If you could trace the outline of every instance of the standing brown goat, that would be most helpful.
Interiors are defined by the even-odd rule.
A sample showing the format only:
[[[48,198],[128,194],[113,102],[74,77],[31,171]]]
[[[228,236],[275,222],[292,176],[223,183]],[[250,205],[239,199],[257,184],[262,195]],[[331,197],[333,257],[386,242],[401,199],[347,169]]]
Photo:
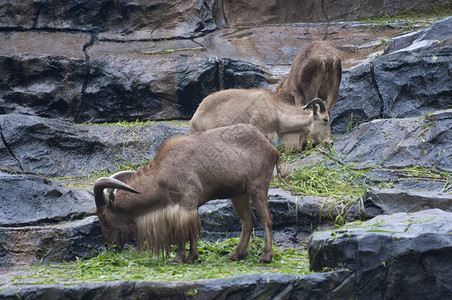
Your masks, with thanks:
[[[332,110],[337,102],[342,72],[341,61],[337,50],[329,41],[313,41],[305,47],[301,54],[297,56],[292,64],[289,74],[282,82],[277,89],[276,94],[276,98],[281,101],[298,106],[306,105],[310,100],[318,97],[326,101],[327,109],[330,115]]]
[[[313,99],[302,108],[285,103],[276,101],[271,93],[262,89],[229,89],[214,93],[208,96],[202,101],[190,122],[190,129],[192,133],[199,132],[219,127],[242,123],[254,125],[271,140],[280,137],[284,141],[286,148],[286,152],[299,147],[300,138],[302,134],[310,134],[318,143],[325,144],[332,144],[331,131],[329,121],[329,116],[324,103],[321,99]]]
[[[325,100],[329,117],[331,117],[331,113],[337,101],[342,72],[341,60],[337,50],[329,41],[313,41],[305,47],[301,54],[297,56],[292,64],[289,74],[281,83],[276,90],[275,97],[279,101],[291,104],[299,107],[307,104],[310,100],[318,97]],[[306,136],[303,135],[301,141],[301,150],[306,146]],[[314,140],[314,144],[317,143],[314,136],[310,135],[308,137]]]
[[[255,224],[256,220],[251,208],[251,200],[260,217],[265,233],[265,249],[259,261],[267,263],[271,261],[273,255],[272,244],[272,216],[268,207],[268,192],[269,184],[273,177],[273,170],[279,159],[279,152],[269,142],[261,132],[251,125],[240,124],[235,126],[219,128],[196,134],[174,136],[169,138],[163,143],[150,163],[137,172],[122,172],[109,177],[99,178],[94,185],[94,195],[103,235],[109,246],[115,244],[121,249],[128,238],[137,236],[139,250],[146,248],[157,254],[163,252],[168,253],[171,244],[179,246],[174,262],[193,263],[198,256],[197,237],[201,224],[197,208],[212,199],[231,198],[233,207],[240,218],[242,225],[241,238],[235,251],[229,256],[229,260],[239,260],[245,258],[251,233]],[[189,255],[186,257],[185,244],[190,241]]]

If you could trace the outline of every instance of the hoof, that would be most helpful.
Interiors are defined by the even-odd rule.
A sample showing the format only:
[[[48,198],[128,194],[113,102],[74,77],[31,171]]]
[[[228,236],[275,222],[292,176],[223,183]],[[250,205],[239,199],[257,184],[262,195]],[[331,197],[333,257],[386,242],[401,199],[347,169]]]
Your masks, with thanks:
[[[177,256],[171,261],[174,263],[176,263],[181,264],[185,262],[185,258],[178,256]]]
[[[265,255],[265,254],[261,256],[259,260],[259,263],[271,263],[272,259],[272,255]]]
[[[188,256],[185,260],[184,262],[187,264],[194,264],[194,261],[197,259],[191,256]]]
[[[237,261],[245,259],[246,255],[246,252],[244,255],[240,255],[235,252],[231,254],[228,258],[228,260],[233,261]]]

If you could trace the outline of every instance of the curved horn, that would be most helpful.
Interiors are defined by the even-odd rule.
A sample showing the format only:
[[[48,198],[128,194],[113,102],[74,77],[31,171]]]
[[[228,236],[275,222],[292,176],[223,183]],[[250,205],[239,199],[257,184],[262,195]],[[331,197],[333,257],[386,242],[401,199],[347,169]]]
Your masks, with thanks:
[[[139,194],[137,191],[125,183],[117,179],[110,177],[102,177],[98,179],[97,179],[94,185],[94,194],[96,205],[96,207],[99,207],[104,206],[107,201],[104,194],[103,190],[107,188],[126,190],[127,191]]]
[[[119,180],[125,183],[126,183],[128,179],[133,176],[136,172],[137,171],[120,171],[110,176],[110,178],[118,179]],[[112,188],[107,188],[106,192],[109,194],[115,189]]]
[[[313,99],[307,104],[303,107],[302,108],[306,110],[307,109],[311,107],[315,104],[318,104],[321,112],[325,112],[326,110],[325,102],[320,98],[316,98],[314,99]]]
[[[136,171],[121,171],[119,172],[114,174],[109,177],[112,178],[117,179],[123,182],[125,182],[131,177],[135,174],[136,174]]]

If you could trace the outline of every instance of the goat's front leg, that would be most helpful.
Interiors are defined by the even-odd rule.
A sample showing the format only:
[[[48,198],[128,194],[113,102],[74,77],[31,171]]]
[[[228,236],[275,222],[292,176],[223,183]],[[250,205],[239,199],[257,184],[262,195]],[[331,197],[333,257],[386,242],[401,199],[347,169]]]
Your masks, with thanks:
[[[190,238],[190,247],[189,254],[185,260],[185,263],[189,264],[193,264],[199,256],[199,254],[197,246],[197,236],[194,236]]]
[[[175,257],[172,261],[172,262],[177,263],[184,263],[186,258],[186,254],[185,243],[182,243],[178,245],[178,249]]]

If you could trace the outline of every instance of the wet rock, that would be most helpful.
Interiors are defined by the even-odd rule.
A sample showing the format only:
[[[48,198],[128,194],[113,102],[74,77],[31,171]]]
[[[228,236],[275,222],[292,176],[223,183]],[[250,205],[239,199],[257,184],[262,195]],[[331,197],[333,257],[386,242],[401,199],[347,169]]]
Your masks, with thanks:
[[[39,174],[47,177],[86,176],[91,171],[100,169],[115,170],[120,163],[141,163],[147,161],[155,154],[156,150],[164,140],[171,135],[188,132],[188,127],[173,126],[164,123],[143,127],[99,126],[77,125],[61,120],[14,114],[0,116],[0,124],[5,150],[1,152],[0,165],[4,171],[17,171],[17,168],[26,173],[33,174]],[[16,160],[17,164],[10,164]]]
[[[93,216],[84,219],[72,222],[64,222],[51,226],[2,227],[0,227],[0,257],[0,268],[16,267],[40,263],[72,261],[77,257],[82,258],[86,256],[92,256],[97,254],[99,250],[104,249],[104,243],[97,217]]]
[[[378,90],[375,85],[375,79],[373,73],[373,63],[365,63],[353,68],[343,71],[338,100],[332,112],[331,121],[331,126],[333,134],[343,134],[350,130],[358,124],[362,122],[380,117],[383,113],[383,103]]]
[[[452,288],[450,280],[452,259],[450,252],[452,245],[452,213],[437,209],[433,209],[414,213],[399,213],[376,217],[353,228],[336,231],[314,233],[309,248],[310,264],[312,271],[320,271],[326,268],[348,268],[353,271],[359,298],[396,298],[411,299],[415,298],[430,299],[440,299],[448,296]]]
[[[396,33],[396,29],[388,26],[379,26],[375,28],[376,36],[367,25],[355,22],[345,23],[316,24],[310,23],[270,25],[251,27],[225,27],[194,40],[204,46],[210,55],[215,55],[222,59],[241,60],[262,67],[266,72],[280,76],[285,76],[288,72],[293,61],[309,42],[325,38],[326,27],[328,27],[328,38],[341,52],[342,65],[343,69],[347,69],[369,59],[375,53],[384,50],[380,40],[389,40]]]
[[[43,116],[44,117],[73,119],[72,115],[76,114],[82,98],[83,87],[88,71],[82,47],[92,39],[89,34],[77,33],[47,32],[42,33],[28,32],[0,32],[0,38],[2,42],[0,48],[0,95],[3,111],[0,113],[18,113]]]
[[[270,74],[266,72],[261,68],[241,60],[223,59],[222,64],[222,81],[223,89],[230,89],[234,88],[245,89],[261,87],[265,87],[269,84],[276,83],[277,80],[273,79]]]
[[[368,0],[354,1],[341,1],[327,0],[322,3],[325,16],[330,20],[353,20],[375,16],[379,16],[394,15],[409,10],[422,10],[429,9],[433,5],[434,1],[425,1],[421,2],[415,1],[411,1],[395,0],[397,1],[386,0],[377,2]],[[314,1],[312,2],[319,3]]]
[[[439,110],[452,107],[452,100],[450,96],[452,85],[450,78],[450,63],[452,35],[452,16],[432,25],[429,29],[397,37],[388,47],[387,54],[364,65],[344,71],[340,88],[338,101],[332,115],[332,129],[335,134],[342,134],[355,125],[375,118],[398,118],[419,116]]]
[[[452,16],[436,23],[426,30],[407,47],[399,50],[393,51],[375,61],[375,79],[384,104],[384,110],[383,117],[408,117],[417,116],[437,110],[452,107],[452,101],[450,94],[452,83],[450,79],[450,57],[452,53]]]
[[[364,204],[367,214],[371,213],[373,217],[384,214],[390,214],[402,212],[406,212],[410,213],[429,209],[438,208],[447,211],[452,212],[452,194],[435,192],[421,192],[392,189],[370,189],[363,197],[365,200]]]
[[[449,131],[452,126],[452,110],[446,110],[433,113],[422,117],[399,119],[376,120],[362,124],[348,134],[343,136],[335,142],[334,150],[343,156],[343,161],[353,165],[357,168],[369,168],[377,165],[386,168],[399,168],[417,166],[451,172],[452,168],[452,136]]]
[[[402,11],[410,9],[426,9],[435,1],[391,1],[387,0],[378,2],[366,0],[356,1],[334,1],[330,0],[322,1],[298,1],[294,0],[277,2],[278,1],[263,1],[225,0],[216,5],[215,15],[216,22],[220,24],[237,25],[281,24],[288,23],[313,22],[336,20],[355,20],[374,16],[389,15],[394,15]]]
[[[89,34],[57,32],[2,32],[0,36],[2,50],[0,56],[0,97],[4,114],[13,112],[53,118],[62,118],[78,122],[97,122],[125,120],[129,121],[153,119],[153,120],[190,118],[203,98],[209,94],[219,89],[218,57],[202,52],[203,47],[189,40],[162,41],[157,43],[138,41],[129,42],[97,40]]]
[[[0,208],[0,227],[12,227],[50,223],[50,224],[69,220],[82,218],[95,212],[95,208],[93,196],[86,192],[73,190],[59,185],[44,178],[32,175],[13,175],[0,173]]]
[[[369,183],[376,185],[383,183],[390,185],[394,190],[405,191],[422,191],[431,192],[434,194],[445,192],[449,190],[446,179],[437,178],[439,177],[433,174],[425,176],[413,176],[412,171],[410,175],[410,169],[385,169],[378,166],[365,172],[369,179]]]
[[[121,119],[125,120],[148,119],[156,120],[190,118],[203,98],[209,94],[219,89],[219,62],[218,57],[204,53],[202,46],[189,40],[159,41],[158,42],[138,41],[125,43],[121,42],[103,41],[96,42],[87,51],[91,64],[91,73],[88,78],[79,116],[79,120],[100,122]]]
[[[291,195],[290,192],[275,188],[269,189],[269,207],[273,217],[273,224],[272,228],[275,245],[283,248],[297,248],[305,246],[300,244],[314,231],[335,226],[335,220],[340,212],[339,206],[334,208],[327,204],[328,199],[324,197],[298,196]],[[201,217],[202,225],[201,238],[208,241],[213,242],[233,237],[240,237],[241,227],[241,223],[239,218],[233,208],[230,200],[212,200],[198,208]],[[353,220],[363,217],[362,212],[357,202],[353,207],[346,207],[350,211],[346,218]],[[264,234],[262,226],[259,219],[259,216],[253,208],[254,215],[258,218],[254,233],[258,236],[263,238]]]
[[[154,298],[185,299],[191,297],[206,299],[230,298],[239,299],[281,298],[288,299],[323,299],[329,296],[340,299],[347,298],[353,291],[353,285],[340,283],[351,274],[345,270],[332,273],[309,274],[302,276],[272,273],[264,274],[241,275],[223,279],[212,279],[187,282],[169,282],[123,281],[96,283],[88,283],[72,285],[45,285],[21,288],[18,292],[12,289],[0,291],[0,297],[5,300],[21,298],[25,299],[31,297],[35,299],[82,299],[94,297],[98,299],[127,299],[144,296]]]
[[[103,122],[115,120],[124,120],[133,121],[137,119],[151,119],[155,120],[168,119],[186,119],[191,117],[201,100],[211,93],[218,90],[218,59],[213,56],[207,56],[203,54],[191,54],[201,51],[197,50],[184,54],[174,55],[148,55],[138,54],[122,56],[118,54],[114,56],[106,55],[99,56],[93,55],[91,59],[92,66],[77,121]]]
[[[0,165],[2,170],[8,170],[11,172],[18,173],[23,172],[23,170],[19,162],[10,151],[5,143],[3,137],[0,141]],[[1,133],[1,129],[0,127],[0,131]]]
[[[28,0],[19,2],[11,0],[6,0],[0,6],[0,27],[11,29],[39,29],[62,30],[71,30],[93,32],[101,32],[108,31],[129,34],[133,31],[138,32],[142,31],[147,35],[156,38],[165,38],[177,36],[189,36],[207,30],[212,30],[216,27],[212,17],[212,5],[211,1],[200,2],[195,0],[185,1],[160,2],[144,1],[132,2],[117,0],[104,0],[100,1],[76,0],[61,2],[53,0],[41,1]]]

